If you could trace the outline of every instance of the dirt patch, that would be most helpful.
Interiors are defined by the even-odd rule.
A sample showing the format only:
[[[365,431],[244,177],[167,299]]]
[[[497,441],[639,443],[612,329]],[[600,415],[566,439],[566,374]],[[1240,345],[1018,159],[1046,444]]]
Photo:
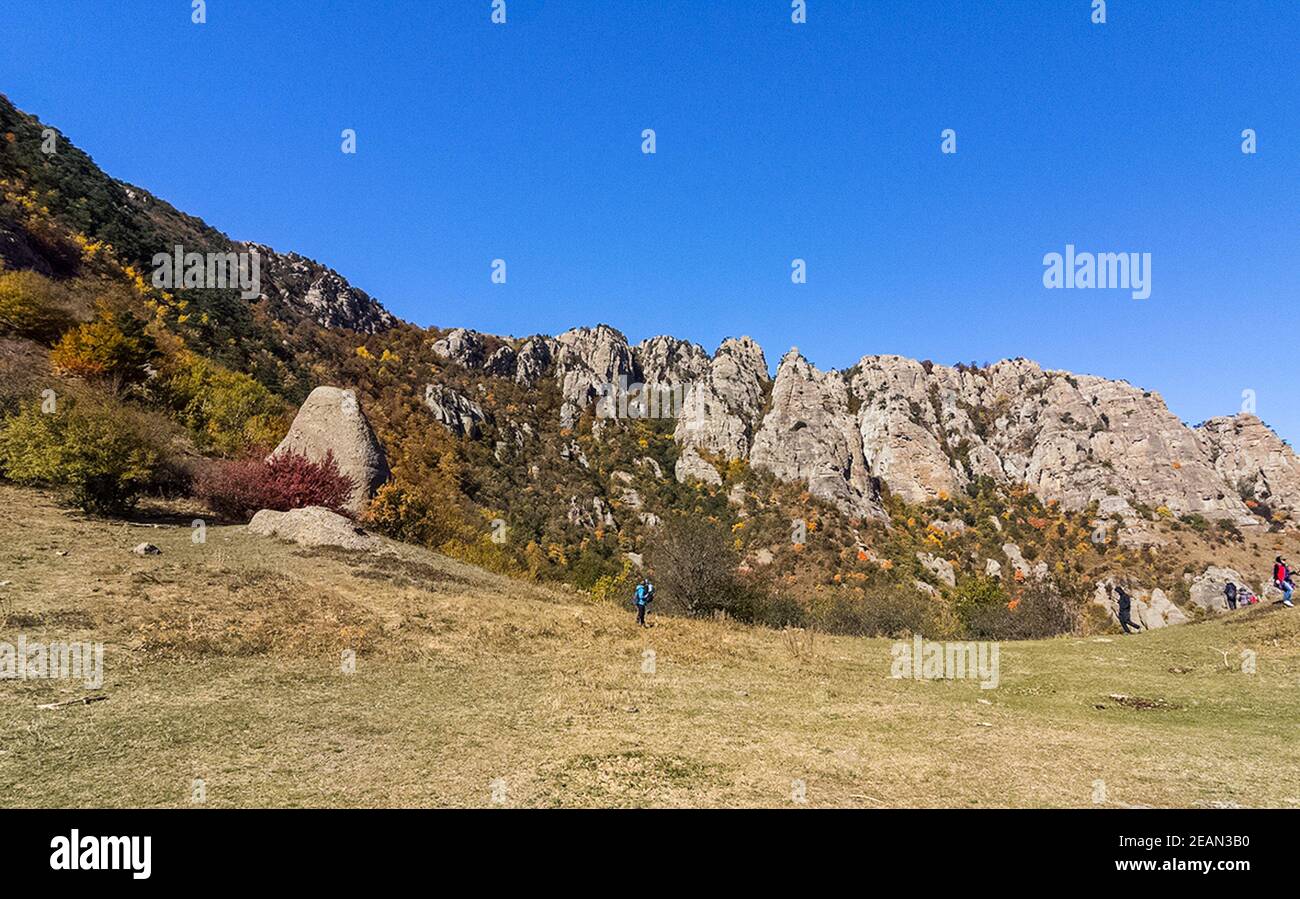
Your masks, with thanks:
[[[1184,706],[1159,698],[1153,698],[1130,696],[1123,694],[1110,694],[1107,698],[1111,701],[1121,706],[1138,710],[1180,710]],[[1101,708],[1106,707],[1102,704]]]

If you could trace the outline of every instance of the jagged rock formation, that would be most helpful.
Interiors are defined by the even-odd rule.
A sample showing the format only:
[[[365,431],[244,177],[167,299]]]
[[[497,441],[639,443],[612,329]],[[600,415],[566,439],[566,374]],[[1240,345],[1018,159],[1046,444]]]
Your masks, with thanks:
[[[240,250],[259,253],[262,295],[310,318],[326,328],[342,328],[369,334],[378,333],[394,326],[398,320],[367,293],[351,285],[336,272],[321,264],[294,253],[281,254],[264,245],[253,243],[239,244]]]
[[[457,327],[443,337],[433,342],[431,349],[437,355],[445,360],[470,368],[476,368],[482,365],[485,359],[485,343],[482,334],[476,331]]]
[[[341,473],[353,480],[354,488],[346,506],[352,515],[361,515],[377,488],[390,478],[386,456],[358,403],[354,391],[329,386],[322,386],[314,389],[298,412],[287,435],[270,455],[294,451],[315,462],[323,461],[331,451]]]
[[[1252,517],[1238,495],[1215,470],[1195,434],[1168,411],[1159,395],[1116,380],[1048,371],[1027,360],[1008,360],[980,370],[927,366],[895,356],[864,357],[850,377],[854,394],[862,404],[858,414],[866,457],[874,473],[908,501],[921,501],[958,490],[981,475],[1003,483],[1026,483],[1044,500],[1055,500],[1075,511],[1113,496],[1167,508],[1175,514],[1196,513],[1252,525]]]
[[[456,436],[465,436],[476,440],[481,434],[481,424],[488,420],[488,415],[480,405],[452,389],[436,384],[427,384],[424,401],[436,420]]]
[[[621,384],[637,382],[632,351],[624,335],[603,323],[595,328],[577,328],[567,331],[555,338],[555,376],[559,383],[564,402],[561,409],[561,422],[564,427],[571,427],[582,410],[596,401],[602,394],[602,389],[610,390]]]
[[[1243,413],[1235,416],[1210,419],[1198,427],[1197,431],[1216,472],[1245,499],[1266,504],[1275,512],[1281,512],[1294,521],[1300,521],[1300,461],[1293,450],[1254,414]]]
[[[751,457],[753,466],[771,471],[777,478],[805,482],[813,495],[833,503],[851,515],[879,515],[880,510],[862,449],[861,437],[849,408],[848,390],[842,375],[834,371],[823,373],[810,364],[793,348],[781,361],[772,392],[772,405],[756,435]]]
[[[514,378],[517,383],[530,388],[535,387],[550,371],[559,345],[555,339],[544,336],[538,336],[526,341],[517,353]]]
[[[668,336],[652,337],[633,347],[618,330],[602,325],[528,340],[516,350],[506,345],[487,356],[483,335],[459,328],[434,343],[434,352],[450,361],[531,387],[553,376],[563,397],[562,422],[567,428],[606,391],[642,384],[677,388],[675,439],[683,448],[675,476],[718,483],[716,470],[702,456],[746,460],[784,479],[805,482],[811,492],[853,515],[879,515],[878,485],[916,504],[954,494],[981,477],[1002,484],[1026,484],[1041,498],[1077,511],[1097,502],[1101,519],[1122,522],[1119,538],[1128,546],[1157,542],[1141,529],[1137,505],[1235,522],[1238,527],[1260,527],[1243,496],[1300,521],[1300,459],[1253,415],[1213,420],[1193,431],[1172,415],[1159,395],[1118,380],[1046,370],[1026,359],[1005,360],[983,369],[939,366],[890,355],[866,356],[845,372],[822,372],[793,350],[782,359],[773,382],[761,348],[749,338],[727,339],[712,357],[698,345]]]
[[[708,364],[688,385],[675,433],[676,440],[684,446],[706,450],[728,459],[748,459],[771,380],[764,355],[757,343],[747,337],[726,339]]]

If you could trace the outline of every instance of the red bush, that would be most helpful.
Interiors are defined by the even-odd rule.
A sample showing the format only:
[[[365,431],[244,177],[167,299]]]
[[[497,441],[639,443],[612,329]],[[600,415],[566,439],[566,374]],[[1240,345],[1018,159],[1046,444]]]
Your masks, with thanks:
[[[257,459],[213,463],[200,471],[195,481],[195,493],[221,516],[246,520],[261,509],[282,511],[309,506],[323,506],[341,514],[348,514],[344,507],[355,486],[351,478],[341,473],[331,451],[321,462],[314,462],[298,452],[289,451],[276,455],[268,461]]]

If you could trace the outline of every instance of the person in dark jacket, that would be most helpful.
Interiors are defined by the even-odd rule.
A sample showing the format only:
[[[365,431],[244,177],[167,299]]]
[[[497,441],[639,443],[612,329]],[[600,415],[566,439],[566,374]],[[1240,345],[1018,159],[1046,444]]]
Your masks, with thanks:
[[[1142,627],[1131,620],[1131,597],[1122,586],[1116,585],[1115,590],[1118,601],[1118,619],[1125,634],[1131,634],[1130,627],[1141,631]]]
[[[1230,581],[1226,583],[1224,590],[1226,601],[1229,609],[1234,610],[1237,608],[1238,587],[1234,583]]]

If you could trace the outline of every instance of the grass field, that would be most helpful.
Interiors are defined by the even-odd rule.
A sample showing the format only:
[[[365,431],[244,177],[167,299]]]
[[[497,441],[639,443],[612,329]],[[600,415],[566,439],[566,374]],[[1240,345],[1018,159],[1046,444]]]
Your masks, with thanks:
[[[240,527],[209,527],[204,544],[193,543],[187,516],[148,525],[92,520],[61,510],[43,493],[0,487],[0,641],[81,640],[105,643],[103,688],[89,693],[78,680],[0,680],[0,804],[7,806],[189,806],[200,778],[208,806],[1068,806],[1300,806],[1300,613],[1264,606],[1220,620],[1151,633],[1002,644],[1000,686],[985,691],[974,680],[893,680],[889,640],[804,635],[651,615],[653,629],[635,629],[631,607],[597,606],[583,595],[528,587],[407,546],[387,556],[316,551],[249,535]],[[108,700],[44,710],[38,705],[101,694]],[[130,548],[145,540],[162,548],[162,555],[137,557]],[[355,673],[343,673],[342,651],[356,650]],[[1242,670],[1243,650],[1254,654],[1255,674]]]

